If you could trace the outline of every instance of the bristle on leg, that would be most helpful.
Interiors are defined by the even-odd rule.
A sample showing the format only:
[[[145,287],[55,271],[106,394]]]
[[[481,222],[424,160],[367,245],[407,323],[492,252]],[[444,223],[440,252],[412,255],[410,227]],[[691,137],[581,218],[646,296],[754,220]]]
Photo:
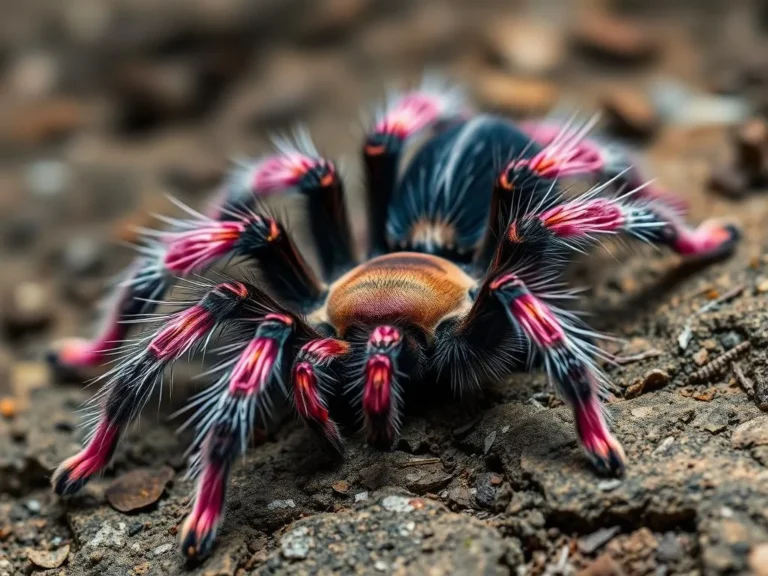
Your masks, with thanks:
[[[600,336],[576,325],[573,318],[551,306],[530,290],[520,277],[513,273],[505,273],[489,282],[490,290],[503,307],[511,323],[527,337],[533,349],[543,360],[549,376],[560,395],[573,408],[579,442],[600,474],[621,475],[624,470],[625,456],[619,443],[611,434],[606,424],[600,400],[605,379],[593,359],[594,355],[600,353],[590,341]]]

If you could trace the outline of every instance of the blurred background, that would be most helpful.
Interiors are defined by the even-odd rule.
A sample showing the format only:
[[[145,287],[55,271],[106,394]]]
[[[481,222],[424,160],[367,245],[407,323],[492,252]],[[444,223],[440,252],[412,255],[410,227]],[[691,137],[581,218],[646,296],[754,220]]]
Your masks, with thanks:
[[[634,337],[655,337],[655,346],[674,350],[675,333],[643,315],[672,310],[668,325],[690,314],[685,295],[727,291],[741,277],[749,278],[749,293],[758,298],[768,289],[763,253],[768,239],[764,190],[768,177],[768,2],[757,0],[165,0],[0,0],[0,431],[0,574],[65,567],[77,574],[103,570],[85,543],[103,526],[97,491],[89,513],[65,513],[45,492],[47,470],[77,445],[74,410],[86,396],[78,387],[53,381],[42,359],[48,343],[63,336],[88,335],[109,278],[130,262],[137,226],[159,226],[151,213],[178,214],[167,194],[202,207],[226,173],[231,158],[256,156],[270,150],[270,135],[288,134],[298,124],[307,125],[320,152],[342,164],[359,239],[363,239],[360,150],[367,120],[390,88],[415,86],[425,71],[436,71],[465,86],[478,108],[518,118],[540,118],[555,110],[601,113],[603,134],[631,146],[662,184],[688,198],[693,222],[722,214],[737,217],[747,238],[733,262],[652,301],[637,296],[649,279],[663,278],[670,261],[665,255],[638,266],[593,268],[588,279],[601,302],[630,302],[635,312],[606,327]],[[768,531],[768,504],[737,546],[707,557],[705,547],[719,540],[684,518],[678,558],[639,557],[627,573],[734,573],[746,570],[759,552],[748,553]],[[179,450],[168,426],[148,426],[143,443],[119,458],[117,471],[165,462]],[[265,542],[223,555],[216,573],[232,573],[263,552],[246,570],[265,565],[275,531],[294,516],[265,526],[252,521],[249,529]],[[153,539],[141,553],[103,552],[107,574],[171,573],[179,569],[174,558],[138,571],[162,540],[147,528]],[[560,547],[556,521],[546,520],[555,533],[524,545],[504,566],[524,563],[537,574],[556,566]],[[28,550],[56,551],[70,545],[60,562],[28,558]],[[638,550],[659,547],[663,534],[637,536]],[[334,508],[334,503],[300,504],[301,515]],[[568,569],[586,568],[598,554],[594,548]],[[759,356],[746,376],[762,379]],[[629,383],[636,375],[632,371],[616,377]],[[768,502],[764,481],[759,502]]]

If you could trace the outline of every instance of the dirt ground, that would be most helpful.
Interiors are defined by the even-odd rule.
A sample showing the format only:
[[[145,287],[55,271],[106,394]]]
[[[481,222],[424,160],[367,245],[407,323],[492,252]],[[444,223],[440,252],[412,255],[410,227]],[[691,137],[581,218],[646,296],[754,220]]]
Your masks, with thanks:
[[[159,3],[146,0],[39,0],[7,4],[0,27],[0,373],[0,575],[283,574],[768,574],[768,196],[768,131],[761,120],[768,111],[767,9],[758,1],[503,2],[332,0],[178,0]],[[731,218],[742,227],[743,239],[735,254],[711,266],[688,262],[664,252],[611,246],[575,263],[570,280],[589,288],[583,301],[594,325],[623,339],[605,344],[621,361],[606,368],[615,387],[609,403],[614,429],[630,461],[625,478],[596,478],[578,449],[569,410],[553,396],[541,374],[518,374],[456,404],[447,397],[411,413],[395,451],[382,454],[351,438],[343,464],[330,461],[317,450],[306,430],[290,421],[261,440],[234,470],[227,516],[211,558],[199,566],[185,566],[177,550],[177,531],[188,507],[192,484],[184,478],[186,441],[167,416],[193,393],[199,362],[176,370],[174,398],[151,404],[119,450],[111,471],[68,502],[58,501],[47,488],[51,469],[80,446],[77,410],[93,390],[52,375],[43,359],[49,343],[65,336],[89,334],[107,279],[129,263],[135,225],[157,225],[150,213],[176,213],[166,193],[200,207],[227,170],[228,159],[268,151],[268,136],[306,122],[320,150],[343,164],[354,214],[361,214],[360,115],[393,84],[416,81],[425,68],[435,68],[466,85],[480,107],[518,117],[540,117],[553,108],[603,113],[605,133],[629,143],[661,184],[685,196],[693,223],[715,215]],[[147,507],[126,514],[109,505],[105,494],[116,478],[139,493],[157,492]],[[356,235],[363,239],[363,221],[355,218]]]

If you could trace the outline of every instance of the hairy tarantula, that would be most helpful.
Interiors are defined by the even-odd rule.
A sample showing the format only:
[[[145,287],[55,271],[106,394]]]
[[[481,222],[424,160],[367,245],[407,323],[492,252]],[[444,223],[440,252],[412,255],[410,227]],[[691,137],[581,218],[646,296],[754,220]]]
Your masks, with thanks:
[[[185,208],[190,220],[166,220],[171,229],[151,235],[112,301],[101,332],[92,340],[68,340],[52,357],[58,366],[71,369],[102,364],[115,352],[123,358],[104,377],[105,384],[92,402],[92,428],[84,450],[60,464],[51,481],[58,495],[71,495],[107,466],[126,425],[139,413],[168,365],[217,338],[229,338],[218,350],[222,360],[212,370],[214,383],[191,400],[196,436],[190,451],[198,485],[193,505],[180,533],[182,554],[198,559],[208,555],[223,515],[227,480],[234,459],[244,452],[259,414],[277,400],[286,400],[331,451],[341,452],[342,433],[336,405],[351,406],[360,412],[367,441],[386,450],[398,437],[406,392],[425,379],[458,387],[481,383],[541,363],[562,399],[572,407],[579,443],[599,473],[621,475],[625,461],[623,450],[608,428],[601,401],[605,377],[597,364],[599,335],[557,303],[574,295],[557,283],[574,252],[583,252],[606,235],[622,235],[669,248],[684,256],[718,257],[731,251],[739,237],[736,227],[710,220],[692,230],[681,218],[681,201],[643,180],[623,150],[587,136],[594,122],[521,124],[491,115],[471,115],[457,89],[426,83],[414,91],[392,97],[376,117],[361,149],[366,175],[369,241],[366,258],[360,264],[350,230],[342,181],[333,163],[320,157],[304,134],[295,146],[280,141],[276,154],[236,168],[206,215]],[[216,285],[199,277],[188,284],[206,289],[200,300],[161,318],[152,312],[176,278],[193,276],[232,256],[260,270],[264,287],[228,278]],[[308,221],[319,255],[321,276],[309,266],[280,221],[261,209],[260,197],[296,190],[307,198]],[[580,197],[564,194],[560,177],[585,176],[598,183]],[[134,340],[126,340],[131,320],[159,320],[157,327]]]

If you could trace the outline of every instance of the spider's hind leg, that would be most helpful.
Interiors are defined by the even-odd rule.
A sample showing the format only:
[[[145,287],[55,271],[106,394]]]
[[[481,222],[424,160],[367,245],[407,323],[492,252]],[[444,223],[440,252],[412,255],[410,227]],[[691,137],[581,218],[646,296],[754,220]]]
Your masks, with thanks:
[[[101,472],[109,463],[119,440],[126,427],[139,413],[147,401],[167,365],[200,346],[220,328],[238,317],[248,299],[252,297],[252,288],[235,281],[220,284],[211,290],[196,304],[171,315],[149,336],[139,341],[134,350],[129,350],[126,358],[106,375],[106,383],[92,401],[95,408],[93,428],[85,448],[79,453],[61,463],[52,477],[52,483],[58,495],[67,495],[77,492],[92,476]]]

